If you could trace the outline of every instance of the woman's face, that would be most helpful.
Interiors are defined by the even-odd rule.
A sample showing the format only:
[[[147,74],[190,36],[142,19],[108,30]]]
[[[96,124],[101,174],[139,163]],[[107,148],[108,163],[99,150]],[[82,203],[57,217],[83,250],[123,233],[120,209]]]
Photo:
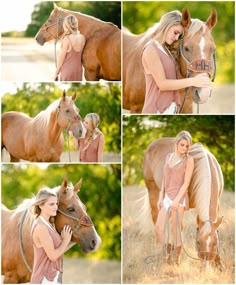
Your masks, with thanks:
[[[52,197],[49,197],[47,201],[42,205],[40,206],[42,213],[43,213],[50,216],[55,216],[57,215],[58,203],[58,199],[56,197],[50,196]]]
[[[166,34],[165,42],[169,45],[173,44],[174,42],[178,40],[180,36],[183,32],[183,26],[180,24],[176,24],[178,25],[174,25],[169,28]]]
[[[92,130],[92,121],[87,117],[85,117],[84,122],[83,120],[84,125],[87,130]]]
[[[187,140],[185,139],[183,139],[179,141],[177,145],[177,152],[181,155],[183,155],[187,153],[189,149],[189,144]]]

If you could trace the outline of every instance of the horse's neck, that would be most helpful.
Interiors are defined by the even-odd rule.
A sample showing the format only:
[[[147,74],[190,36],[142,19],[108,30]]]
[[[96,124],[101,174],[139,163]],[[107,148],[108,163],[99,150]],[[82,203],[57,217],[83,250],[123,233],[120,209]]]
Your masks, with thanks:
[[[107,30],[112,28],[113,29],[117,29],[117,28],[114,24],[106,22],[103,21],[87,15],[83,14],[79,12],[74,12],[66,10],[64,10],[68,15],[71,14],[72,14],[77,18],[78,22],[79,30],[82,34],[86,36],[86,38],[90,38],[95,32],[101,29]]]
[[[53,144],[60,140],[62,133],[62,128],[58,125],[57,118],[57,110],[56,110],[51,113],[49,124],[48,126],[49,132],[49,137],[52,144]]]

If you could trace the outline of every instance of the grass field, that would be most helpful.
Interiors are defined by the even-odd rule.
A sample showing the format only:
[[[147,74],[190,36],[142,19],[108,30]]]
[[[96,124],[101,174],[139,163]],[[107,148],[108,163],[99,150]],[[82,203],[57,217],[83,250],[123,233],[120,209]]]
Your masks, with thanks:
[[[216,269],[208,268],[201,272],[199,260],[190,259],[182,250],[180,266],[172,266],[162,263],[161,254],[161,249],[156,244],[155,234],[151,226],[151,221],[150,210],[145,210],[144,204],[148,202],[147,197],[147,192],[145,187],[135,186],[124,187],[123,194],[123,283],[160,284],[177,284],[181,283],[200,284],[230,284],[235,282],[234,272],[235,242],[235,226],[234,218],[235,206],[234,193],[230,192],[224,192],[221,198],[221,202],[220,215],[224,216],[223,222],[220,226],[220,255],[224,268],[222,272]],[[192,257],[197,257],[197,253],[195,248],[196,230],[196,214],[195,210],[190,210],[185,213],[184,220],[183,242],[186,250]],[[150,229],[147,233],[139,234],[138,227],[146,227],[147,223]],[[143,210],[144,215],[140,215],[140,209]]]

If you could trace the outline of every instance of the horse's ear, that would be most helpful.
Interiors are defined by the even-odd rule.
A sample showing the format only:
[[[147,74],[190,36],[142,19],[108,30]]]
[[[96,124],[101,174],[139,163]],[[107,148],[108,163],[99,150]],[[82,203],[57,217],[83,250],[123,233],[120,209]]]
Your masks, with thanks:
[[[76,99],[76,95],[77,97],[76,93],[77,92],[75,92],[72,97],[72,100],[75,101]]]
[[[203,222],[200,218],[198,214],[197,216],[197,224],[199,228],[201,228],[203,224]]]
[[[220,217],[216,223],[213,223],[213,226],[215,230],[219,227],[223,220],[223,215],[221,218]]]
[[[64,89],[63,91],[62,100],[65,101],[66,95],[66,91]]]
[[[182,10],[182,14],[181,23],[182,24],[184,28],[189,28],[189,27],[191,23],[191,17],[189,11],[187,7],[186,7]]]
[[[54,8],[58,8],[57,4],[54,2],[53,3]]]
[[[66,192],[67,191],[68,181],[67,177],[65,177],[61,185],[61,190],[62,192]]]
[[[78,183],[74,186],[74,190],[77,194],[79,192],[82,184],[82,178],[81,178]]]
[[[210,30],[212,30],[213,29],[217,22],[217,13],[216,9],[213,9],[209,17],[206,22],[206,24],[209,29]]]

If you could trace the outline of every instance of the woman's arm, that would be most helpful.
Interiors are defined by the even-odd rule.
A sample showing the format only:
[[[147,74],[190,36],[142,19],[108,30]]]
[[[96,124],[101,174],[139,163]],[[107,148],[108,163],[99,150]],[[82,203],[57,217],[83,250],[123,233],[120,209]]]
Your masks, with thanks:
[[[164,91],[169,90],[178,90],[183,88],[192,86],[199,87],[210,87],[210,80],[208,75],[206,74],[201,74],[191,78],[181,79],[166,79],[165,74],[164,68],[161,61],[160,57],[156,49],[153,45],[149,45],[144,49],[142,57],[142,63],[145,70],[147,74],[151,74],[153,77],[160,90]]]
[[[176,209],[178,206],[181,199],[185,194],[188,188],[192,177],[194,166],[194,159],[190,156],[189,158],[188,156],[187,162],[185,174],[184,178],[184,182],[181,187],[178,193],[173,202],[172,207],[174,209]]]
[[[98,151],[98,162],[103,162],[103,158],[104,146],[104,136],[102,133],[99,138]]]
[[[67,251],[68,246],[70,243],[72,232],[71,233],[71,228],[69,226],[65,226],[63,229],[61,234],[62,238],[62,242],[59,247],[55,248],[54,245],[53,241],[49,233],[48,232],[47,226],[43,225],[44,224],[39,224],[35,229],[33,235],[33,239],[37,245],[39,245],[44,248],[45,251],[48,257],[51,261],[55,261],[62,255]]]
[[[65,37],[62,42],[60,51],[58,59],[56,71],[55,74],[54,79],[55,81],[58,76],[60,72],[60,71],[65,59],[67,51],[69,47],[69,40]]]

